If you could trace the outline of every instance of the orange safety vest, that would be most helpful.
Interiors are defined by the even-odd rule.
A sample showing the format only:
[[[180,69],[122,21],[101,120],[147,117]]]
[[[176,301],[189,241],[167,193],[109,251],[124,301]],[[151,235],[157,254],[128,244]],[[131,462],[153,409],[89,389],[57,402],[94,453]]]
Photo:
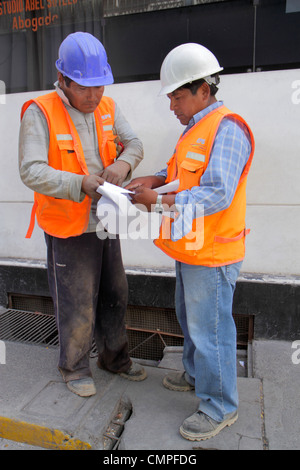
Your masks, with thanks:
[[[154,241],[155,245],[172,258],[187,264],[210,266],[220,266],[240,261],[245,257],[245,236],[250,232],[245,227],[246,199],[246,189],[247,177],[254,154],[254,140],[253,135],[248,125],[240,116],[229,111],[224,105],[209,113],[180,138],[176,147],[175,152],[168,163],[168,169],[166,183],[179,178],[179,186],[176,192],[190,189],[195,186],[201,186],[201,178],[208,165],[212,148],[219,125],[224,117],[232,117],[238,120],[247,127],[251,140],[252,150],[239,181],[236,192],[230,206],[226,209],[210,215],[194,219],[191,232],[177,241],[171,241],[171,225],[175,221],[171,218],[163,215],[159,238]]]
[[[24,103],[21,113],[21,120],[26,110],[33,102],[37,104],[45,116],[48,124],[49,136],[48,164],[55,169],[82,175],[89,174],[79,136],[75,127],[61,99],[55,91]],[[34,203],[31,215],[31,219],[26,238],[31,238],[36,215],[38,224],[46,233],[61,238],[80,235],[85,232],[88,225],[92,199],[86,196],[82,202],[76,202],[69,200],[52,197],[34,192]],[[116,148],[113,131],[115,106],[113,100],[108,97],[102,97],[101,101],[94,113],[99,146],[100,155],[104,168],[113,163],[116,157]]]

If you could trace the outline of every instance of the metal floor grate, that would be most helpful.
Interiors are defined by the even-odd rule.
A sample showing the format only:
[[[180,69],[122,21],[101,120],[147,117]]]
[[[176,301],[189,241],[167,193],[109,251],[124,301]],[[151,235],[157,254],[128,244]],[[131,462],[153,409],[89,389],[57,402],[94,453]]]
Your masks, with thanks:
[[[43,345],[49,347],[58,347],[59,341],[55,318],[55,316],[38,312],[31,312],[13,309],[9,309],[0,314],[0,340],[32,344]],[[161,333],[159,329],[155,331],[143,329],[127,326],[129,345],[129,352],[131,356],[137,358],[157,361],[161,359],[163,355],[163,351],[166,346],[183,345],[183,338],[179,335],[172,336],[170,333]],[[97,349],[94,342],[90,354],[93,356],[97,355]]]
[[[18,310],[9,309],[0,314],[0,339],[3,340],[14,341],[24,343],[37,344],[51,346],[58,346],[58,335],[54,316],[46,314],[30,312]]]
[[[162,359],[165,346],[183,346],[183,335],[177,320],[175,310],[171,308],[159,308],[128,305],[125,319],[129,345],[129,353],[131,357],[153,361],[158,361]],[[31,296],[25,296],[17,294],[9,294],[9,308],[0,314],[0,340],[11,341],[42,345],[50,347],[58,347],[59,341],[55,319],[52,299],[47,297]],[[237,330],[237,347],[245,349],[252,340],[253,336],[253,316],[249,315],[233,314]],[[97,349],[95,343],[92,345],[91,356],[97,355]]]

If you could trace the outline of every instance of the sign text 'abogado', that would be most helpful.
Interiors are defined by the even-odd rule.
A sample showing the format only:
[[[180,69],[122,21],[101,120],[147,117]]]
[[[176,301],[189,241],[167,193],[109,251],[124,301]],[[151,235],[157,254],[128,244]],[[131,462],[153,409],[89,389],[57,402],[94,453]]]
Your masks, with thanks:
[[[50,9],[54,8],[72,6],[77,4],[78,0],[8,0],[4,1],[0,1],[0,16],[11,16],[12,20],[12,30],[19,30],[30,29],[35,32],[40,26],[47,26],[56,22],[59,17],[56,11],[54,14]],[[32,13],[27,18],[26,14],[27,12]]]

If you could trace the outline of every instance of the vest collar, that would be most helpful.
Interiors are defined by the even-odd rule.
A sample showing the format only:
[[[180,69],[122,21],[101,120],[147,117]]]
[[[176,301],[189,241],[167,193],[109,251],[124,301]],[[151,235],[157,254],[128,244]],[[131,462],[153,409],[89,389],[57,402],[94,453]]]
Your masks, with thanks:
[[[200,121],[200,120],[212,111],[222,106],[223,106],[223,101],[217,101],[194,115],[190,122],[190,124],[193,119],[193,125]]]
[[[55,92],[56,91],[58,95],[64,103],[71,107],[72,107],[68,99],[61,88],[59,87],[59,83],[57,80],[54,84],[55,88]]]
[[[70,107],[77,112],[83,114],[88,115],[92,115],[95,113],[82,113],[77,109],[72,106],[69,100],[63,91],[59,86],[59,82],[57,80],[54,84],[56,92],[63,102],[66,105]]]

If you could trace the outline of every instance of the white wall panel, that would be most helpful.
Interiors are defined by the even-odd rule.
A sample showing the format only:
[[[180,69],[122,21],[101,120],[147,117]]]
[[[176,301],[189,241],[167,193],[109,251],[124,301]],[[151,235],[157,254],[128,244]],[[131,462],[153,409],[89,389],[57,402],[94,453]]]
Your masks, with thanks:
[[[256,151],[248,182],[248,202],[247,223],[251,228],[251,233],[247,238],[247,252],[243,267],[243,272],[300,275],[300,264],[298,235],[300,227],[300,186],[298,182],[300,173],[300,145],[299,141],[300,107],[300,70],[280,71],[222,76],[218,97],[233,111],[241,114],[250,124],[256,140]],[[0,158],[2,169],[0,176],[0,258],[45,259],[45,246],[42,232],[37,226],[31,240],[25,239],[33,196],[32,191],[25,187],[20,180],[18,172],[18,139],[20,110],[23,102],[41,92],[6,95],[5,104],[0,104],[0,135],[1,139]],[[135,83],[111,85],[106,88],[106,94],[114,98],[144,144],[145,155],[144,160],[135,172],[135,176],[150,174],[164,167],[170,157],[183,128],[170,111],[168,97],[158,97],[159,81],[148,81]],[[128,268],[173,270],[174,262],[153,246],[153,240],[122,240],[124,263]]]

